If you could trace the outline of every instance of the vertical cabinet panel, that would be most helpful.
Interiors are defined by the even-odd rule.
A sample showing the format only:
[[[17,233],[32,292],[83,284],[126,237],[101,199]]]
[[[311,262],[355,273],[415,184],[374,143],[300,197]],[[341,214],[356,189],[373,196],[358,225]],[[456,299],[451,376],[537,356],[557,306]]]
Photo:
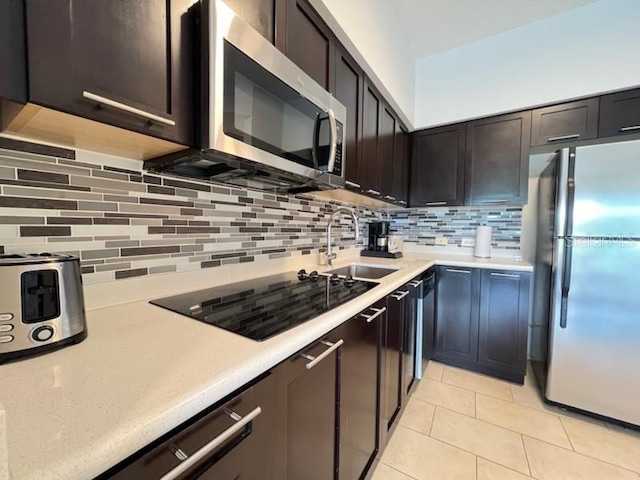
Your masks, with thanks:
[[[364,86],[362,110],[362,142],[360,160],[357,167],[359,175],[359,179],[363,190],[374,195],[381,194],[381,188],[379,184],[379,156],[378,152],[379,148],[381,105],[381,97],[375,89],[365,80]]]
[[[378,170],[377,172],[378,180],[377,184],[383,200],[395,200],[391,194],[393,188],[394,164],[396,121],[394,114],[387,105],[383,103],[382,106],[380,129],[380,134],[378,148]]]
[[[434,358],[452,362],[461,365],[471,365],[476,362],[478,343],[478,280],[479,271],[474,269],[446,267],[438,267],[436,292],[436,305],[437,309]]]
[[[481,280],[479,334],[478,364],[482,366],[497,370],[524,375],[526,370],[527,326],[530,275],[527,273],[483,270]]]
[[[409,158],[409,134],[397,119],[394,143],[393,177],[391,194],[400,205],[408,205],[408,180]]]
[[[406,314],[406,298],[398,300],[389,295],[387,299],[388,316],[386,324],[383,328],[384,370],[384,393],[384,398],[382,411],[383,427],[387,430],[391,428],[401,408],[403,395],[402,381],[403,375],[403,353],[404,321]]]
[[[469,122],[467,126],[466,137],[466,174],[465,189],[466,203],[470,205],[515,204],[526,204],[527,196],[531,117],[531,112],[522,112]]]
[[[282,42],[276,37],[277,44],[291,60],[317,82],[329,91],[333,91],[333,80],[330,73],[333,67],[335,56],[335,43],[332,33],[312,7],[304,0],[287,0],[285,30]]]
[[[277,447],[274,478],[285,480],[297,480],[303,478],[313,480],[325,480],[334,478],[336,471],[336,444],[337,446],[339,392],[337,383],[340,366],[340,349],[337,349],[308,370],[305,366],[311,360],[298,354],[281,364],[274,372],[277,380],[276,389],[279,407],[276,427],[273,440]],[[317,357],[330,347],[318,342],[300,353]],[[327,338],[334,342],[338,339],[330,334]]]
[[[593,98],[579,101],[532,110],[532,122],[531,145],[535,146],[567,142],[572,142],[594,138],[598,137],[598,118],[599,98]]]
[[[359,66],[341,48],[336,51],[335,84],[335,98],[345,106],[347,113],[347,117],[345,126],[346,180],[353,184],[347,184],[347,188],[359,189],[360,185],[358,168],[360,151],[361,135],[361,112],[363,85],[363,73]]]
[[[386,302],[382,300],[349,321],[341,329],[347,332],[339,335],[346,337],[341,359],[340,424],[340,480],[362,479],[372,464],[379,449],[379,421],[382,325],[386,322],[387,317],[386,312],[381,310],[386,307]]]
[[[80,116],[147,134],[191,145],[193,141],[193,21],[191,9],[194,0],[150,0],[143,2],[109,2],[95,1],[70,2],[63,0],[28,0],[26,4],[30,100],[35,103]],[[113,107],[105,107],[98,100],[87,98],[84,91],[175,122],[173,126]]]
[[[413,141],[411,166],[410,207],[416,207],[447,205],[462,205],[464,201],[465,140],[466,124],[458,124],[449,126],[432,129],[414,134]]]

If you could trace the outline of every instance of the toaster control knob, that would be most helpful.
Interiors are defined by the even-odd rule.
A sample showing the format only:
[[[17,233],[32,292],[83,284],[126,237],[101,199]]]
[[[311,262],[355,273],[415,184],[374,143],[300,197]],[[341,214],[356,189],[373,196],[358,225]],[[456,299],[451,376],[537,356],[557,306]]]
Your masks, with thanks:
[[[35,329],[32,333],[32,337],[34,340],[43,342],[48,340],[52,338],[54,332],[52,327],[48,326],[42,326]]]

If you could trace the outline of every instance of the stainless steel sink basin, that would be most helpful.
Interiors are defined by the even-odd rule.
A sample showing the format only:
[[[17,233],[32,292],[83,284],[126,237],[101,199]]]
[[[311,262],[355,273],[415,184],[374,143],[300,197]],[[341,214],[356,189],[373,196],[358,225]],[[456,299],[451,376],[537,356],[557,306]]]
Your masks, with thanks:
[[[344,276],[349,275],[356,277],[368,279],[378,279],[395,272],[398,269],[386,267],[376,267],[358,264],[353,264],[327,271],[326,274],[336,274]]]

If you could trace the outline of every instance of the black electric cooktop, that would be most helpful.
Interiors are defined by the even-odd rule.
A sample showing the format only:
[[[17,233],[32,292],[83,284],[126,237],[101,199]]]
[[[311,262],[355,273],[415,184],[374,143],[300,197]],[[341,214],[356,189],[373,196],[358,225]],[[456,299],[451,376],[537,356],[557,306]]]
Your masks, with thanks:
[[[376,283],[333,276],[319,275],[315,272],[307,273],[302,269],[299,273],[292,272],[255,279],[153,300],[150,303],[255,340],[261,341],[314,318],[355,298],[376,286]]]

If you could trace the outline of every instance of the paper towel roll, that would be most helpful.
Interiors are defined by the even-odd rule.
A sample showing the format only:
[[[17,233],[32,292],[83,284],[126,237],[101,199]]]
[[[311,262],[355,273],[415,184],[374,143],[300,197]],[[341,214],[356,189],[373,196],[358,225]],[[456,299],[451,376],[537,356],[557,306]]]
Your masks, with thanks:
[[[489,258],[491,253],[491,243],[492,227],[483,225],[477,227],[475,241],[474,256],[482,258]]]

